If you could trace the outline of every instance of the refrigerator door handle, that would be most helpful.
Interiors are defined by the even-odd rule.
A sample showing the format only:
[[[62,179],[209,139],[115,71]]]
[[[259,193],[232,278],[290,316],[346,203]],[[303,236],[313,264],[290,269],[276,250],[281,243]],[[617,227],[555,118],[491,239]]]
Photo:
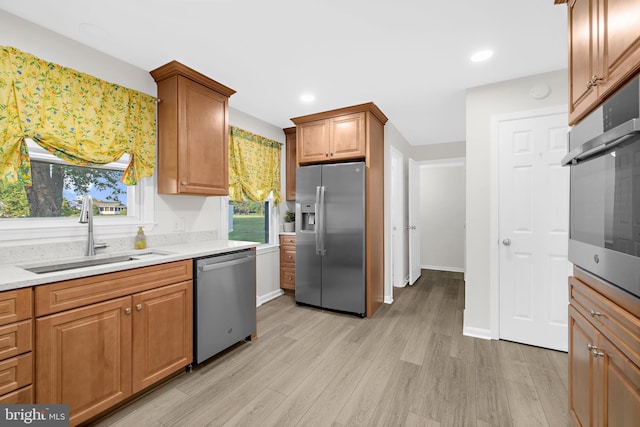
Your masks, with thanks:
[[[317,219],[316,242],[316,254],[323,257],[326,253],[325,244],[325,208],[324,204],[325,200],[325,186],[318,186],[316,190],[316,213]]]

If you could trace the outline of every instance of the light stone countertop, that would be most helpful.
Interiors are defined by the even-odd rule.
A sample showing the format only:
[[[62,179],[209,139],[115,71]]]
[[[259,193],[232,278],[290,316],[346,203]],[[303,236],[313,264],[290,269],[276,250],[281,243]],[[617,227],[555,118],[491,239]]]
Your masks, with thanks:
[[[147,248],[143,250],[133,250],[124,252],[100,254],[91,257],[58,258],[47,261],[28,262],[12,264],[0,264],[0,291],[9,290],[102,274],[182,260],[196,258],[256,247],[259,243],[253,242],[218,240],[206,240],[187,243]],[[130,256],[135,259],[120,262],[39,274],[25,270],[24,267],[36,267],[46,265],[58,265],[73,262],[107,258],[125,255]]]

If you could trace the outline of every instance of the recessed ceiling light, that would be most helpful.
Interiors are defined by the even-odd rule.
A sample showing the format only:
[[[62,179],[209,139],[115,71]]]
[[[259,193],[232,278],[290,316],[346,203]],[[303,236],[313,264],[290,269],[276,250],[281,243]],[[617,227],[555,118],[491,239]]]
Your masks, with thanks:
[[[309,103],[314,101],[315,100],[315,96],[313,94],[307,93],[306,94],[302,94],[300,97],[300,100],[305,103]]]
[[[473,54],[470,58],[471,62],[479,62],[484,61],[488,59],[493,56],[493,51],[491,50],[482,50]]]

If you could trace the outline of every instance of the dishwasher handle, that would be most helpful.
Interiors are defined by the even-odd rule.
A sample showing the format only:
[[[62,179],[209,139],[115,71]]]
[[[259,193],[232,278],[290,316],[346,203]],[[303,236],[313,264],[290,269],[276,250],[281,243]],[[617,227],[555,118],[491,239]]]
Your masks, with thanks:
[[[198,269],[201,272],[215,270],[222,268],[238,265],[243,263],[250,262],[254,257],[244,257],[244,258],[227,261],[225,262],[215,263],[199,266]]]

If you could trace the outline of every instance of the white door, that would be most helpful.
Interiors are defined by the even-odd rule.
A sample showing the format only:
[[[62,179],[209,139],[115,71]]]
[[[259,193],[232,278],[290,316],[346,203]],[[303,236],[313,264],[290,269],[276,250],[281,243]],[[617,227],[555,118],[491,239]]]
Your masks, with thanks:
[[[408,221],[409,259],[409,284],[412,286],[421,275],[420,266],[420,230],[418,226],[420,219],[420,176],[419,167],[413,159],[409,159],[408,165],[409,169],[408,186],[408,206],[409,204]]]
[[[569,169],[559,165],[567,150],[567,113],[556,113],[498,122],[499,188],[499,312],[499,335],[501,339],[566,351],[568,346],[567,311],[568,298],[567,280],[570,270],[567,255],[568,245],[569,197]]]

